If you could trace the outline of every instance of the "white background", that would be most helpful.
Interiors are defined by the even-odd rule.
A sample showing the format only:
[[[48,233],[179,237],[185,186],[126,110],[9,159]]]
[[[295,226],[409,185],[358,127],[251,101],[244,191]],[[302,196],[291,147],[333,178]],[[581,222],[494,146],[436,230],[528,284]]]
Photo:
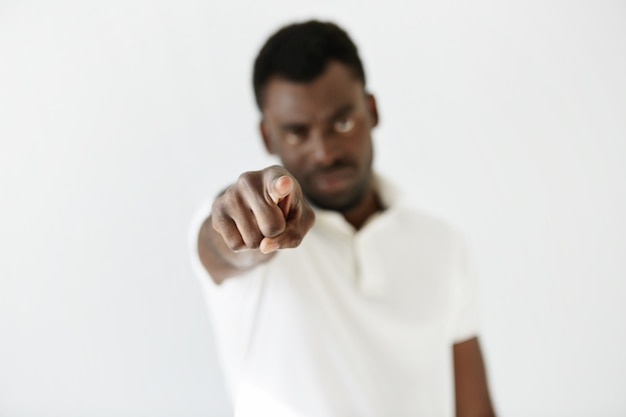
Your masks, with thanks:
[[[0,416],[226,416],[229,411],[213,350],[211,330],[199,289],[188,260],[187,227],[197,205],[244,170],[259,169],[271,162],[261,148],[250,81],[252,60],[265,38],[284,23],[311,17],[332,19],[346,27],[360,47],[371,89],[377,96],[382,123],[375,133],[378,169],[421,195],[423,204],[443,214],[467,232],[481,275],[485,316],[482,339],[494,401],[501,416],[626,416],[626,220],[626,4],[617,1],[457,2],[272,1],[129,0],[100,2],[0,1]]]

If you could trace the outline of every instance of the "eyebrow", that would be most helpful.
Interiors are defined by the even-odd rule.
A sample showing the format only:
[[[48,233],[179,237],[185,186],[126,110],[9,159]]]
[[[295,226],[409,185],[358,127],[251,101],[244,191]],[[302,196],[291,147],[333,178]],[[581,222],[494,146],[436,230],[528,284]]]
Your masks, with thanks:
[[[294,131],[302,131],[307,129],[308,125],[305,123],[285,123],[280,126],[281,130],[289,132]]]
[[[354,110],[355,106],[353,103],[349,103],[342,106],[331,114],[331,116],[327,119],[330,121],[334,121],[348,114]],[[309,128],[309,124],[304,122],[291,122],[280,125],[280,129],[283,131],[303,131]]]
[[[336,120],[340,118],[353,111],[355,107],[353,103],[348,103],[339,108],[338,110],[333,113],[329,119],[330,120]]]

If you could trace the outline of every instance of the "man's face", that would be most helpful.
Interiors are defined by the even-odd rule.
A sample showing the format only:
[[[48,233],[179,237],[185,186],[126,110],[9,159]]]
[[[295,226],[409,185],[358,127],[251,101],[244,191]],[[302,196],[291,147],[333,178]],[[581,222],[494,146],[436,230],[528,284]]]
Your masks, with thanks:
[[[371,185],[371,171],[373,155],[371,132],[378,120],[374,97],[365,93],[361,82],[356,80],[348,67],[333,60],[319,77],[309,83],[297,83],[278,78],[271,79],[265,89],[263,102],[261,130],[266,148],[271,153],[280,157],[283,165],[299,182],[306,197],[315,205],[324,209],[345,211],[358,205]]]

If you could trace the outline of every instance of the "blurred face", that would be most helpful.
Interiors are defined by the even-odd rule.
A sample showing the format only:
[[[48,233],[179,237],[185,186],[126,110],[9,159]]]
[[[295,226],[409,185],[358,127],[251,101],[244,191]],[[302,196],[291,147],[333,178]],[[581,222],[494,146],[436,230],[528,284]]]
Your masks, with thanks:
[[[299,181],[304,193],[311,203],[321,208],[338,211],[345,211],[358,206],[372,186],[371,173],[373,154],[371,131],[378,121],[376,106],[373,96],[365,93],[362,83],[354,78],[349,68],[338,62],[331,62],[319,77],[309,83],[297,83],[278,78],[271,79],[265,88],[263,103],[263,119],[261,123],[261,131],[267,151],[280,157],[283,165]]]

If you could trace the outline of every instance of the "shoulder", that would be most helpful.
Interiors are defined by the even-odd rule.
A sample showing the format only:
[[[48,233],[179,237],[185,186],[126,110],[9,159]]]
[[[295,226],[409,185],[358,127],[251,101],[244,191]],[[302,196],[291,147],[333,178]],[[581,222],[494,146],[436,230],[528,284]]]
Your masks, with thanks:
[[[412,235],[421,240],[441,240],[458,245],[463,245],[464,235],[461,228],[452,221],[444,214],[426,205],[415,192],[405,185],[394,182],[376,173],[375,180],[378,193],[386,209],[383,217],[388,217],[391,223],[395,225],[395,230],[403,235]]]

